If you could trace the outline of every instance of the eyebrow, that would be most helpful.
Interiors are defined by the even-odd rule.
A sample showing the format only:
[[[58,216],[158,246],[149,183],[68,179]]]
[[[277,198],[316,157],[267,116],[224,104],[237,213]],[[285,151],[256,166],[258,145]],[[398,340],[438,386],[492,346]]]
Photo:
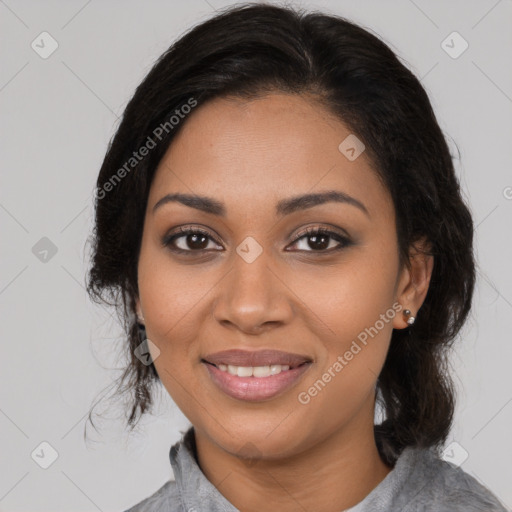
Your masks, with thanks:
[[[276,214],[279,216],[289,215],[295,212],[330,202],[345,203],[356,207],[362,211],[370,218],[369,212],[363,203],[351,196],[343,192],[334,190],[324,191],[326,192],[306,194],[278,201],[276,208]],[[153,207],[153,214],[159,208],[165,204],[173,202],[177,202],[189,207],[214,215],[224,217],[226,216],[226,209],[223,203],[213,198],[204,196],[178,193],[164,195]]]

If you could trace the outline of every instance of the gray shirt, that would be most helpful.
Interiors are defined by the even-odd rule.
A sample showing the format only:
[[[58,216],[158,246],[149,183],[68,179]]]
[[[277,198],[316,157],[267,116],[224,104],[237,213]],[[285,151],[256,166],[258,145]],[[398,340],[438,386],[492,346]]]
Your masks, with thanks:
[[[494,495],[474,478],[455,466],[438,458],[433,450],[413,448],[406,448],[399,457],[392,471],[359,503],[344,512],[507,512]],[[239,512],[236,508],[223,496],[201,471],[196,459],[193,428],[192,426],[170,450],[170,460],[174,473],[175,480],[166,483],[152,495],[125,512]]]

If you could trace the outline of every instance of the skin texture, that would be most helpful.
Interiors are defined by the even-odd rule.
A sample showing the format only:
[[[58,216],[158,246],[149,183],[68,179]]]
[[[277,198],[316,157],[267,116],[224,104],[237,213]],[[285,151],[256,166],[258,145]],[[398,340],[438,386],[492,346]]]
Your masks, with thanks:
[[[373,436],[376,381],[385,359],[393,329],[408,328],[402,312],[387,322],[357,355],[307,404],[298,402],[298,394],[309,389],[349,348],[360,333],[371,326],[396,302],[416,315],[426,295],[433,265],[432,258],[416,254],[411,247],[411,269],[400,268],[393,203],[364,153],[350,162],[337,147],[352,132],[311,97],[275,93],[254,100],[216,99],[196,109],[186,121],[158,167],[150,190],[138,268],[139,290],[138,310],[146,326],[147,337],[161,350],[154,363],[166,390],[195,427],[199,464],[205,475],[233,505],[244,511],[264,510],[269,502],[283,511],[317,510],[338,512],[361,501],[392,470],[380,459]],[[213,384],[201,358],[207,354],[233,348],[250,350],[275,349],[308,355],[314,362],[294,388],[266,401],[248,402],[228,397]],[[280,217],[276,216],[275,205],[281,199],[329,190],[341,191],[364,203],[369,215],[350,204],[330,202]],[[226,217],[218,217],[172,201],[153,211],[154,205],[166,194],[178,192],[212,197],[225,204]],[[162,245],[163,238],[180,226],[200,227],[212,236],[202,244],[187,243],[187,235],[175,240],[173,245],[191,252],[181,255]],[[328,237],[323,248],[306,236],[295,241],[308,228],[323,227],[350,238],[352,244],[335,251],[341,242]],[[254,262],[248,264],[235,250],[250,235],[264,250]]]

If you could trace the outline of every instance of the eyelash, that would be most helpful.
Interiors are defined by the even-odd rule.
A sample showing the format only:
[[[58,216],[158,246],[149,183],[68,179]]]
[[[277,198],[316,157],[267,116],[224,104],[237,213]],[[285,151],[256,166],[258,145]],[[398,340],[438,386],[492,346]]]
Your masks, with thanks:
[[[299,240],[313,236],[323,235],[335,240],[341,245],[338,247],[333,249],[314,251],[316,250],[309,250],[304,252],[319,254],[330,254],[339,251],[352,245],[352,241],[345,236],[333,231],[321,227],[319,228],[309,228],[300,234],[292,241],[292,245],[297,243]],[[191,255],[194,253],[199,253],[210,250],[205,249],[193,250],[186,250],[178,248],[172,246],[173,242],[178,239],[193,234],[198,234],[203,235],[219,245],[221,245],[217,240],[212,237],[210,233],[199,228],[180,227],[178,230],[179,232],[165,236],[162,241],[162,245],[172,251],[181,254]]]

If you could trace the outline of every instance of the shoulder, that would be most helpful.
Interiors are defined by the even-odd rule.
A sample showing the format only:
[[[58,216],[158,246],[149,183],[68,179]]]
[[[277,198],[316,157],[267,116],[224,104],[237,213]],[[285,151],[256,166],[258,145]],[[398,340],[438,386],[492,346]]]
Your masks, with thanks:
[[[154,493],[151,495],[124,512],[180,512],[182,508],[177,487],[175,481],[168,481]]]
[[[460,468],[440,459],[433,450],[410,450],[405,456],[413,462],[410,475],[410,492],[404,507],[404,511],[411,512],[433,510],[437,512],[508,512],[493,494],[473,477]]]

